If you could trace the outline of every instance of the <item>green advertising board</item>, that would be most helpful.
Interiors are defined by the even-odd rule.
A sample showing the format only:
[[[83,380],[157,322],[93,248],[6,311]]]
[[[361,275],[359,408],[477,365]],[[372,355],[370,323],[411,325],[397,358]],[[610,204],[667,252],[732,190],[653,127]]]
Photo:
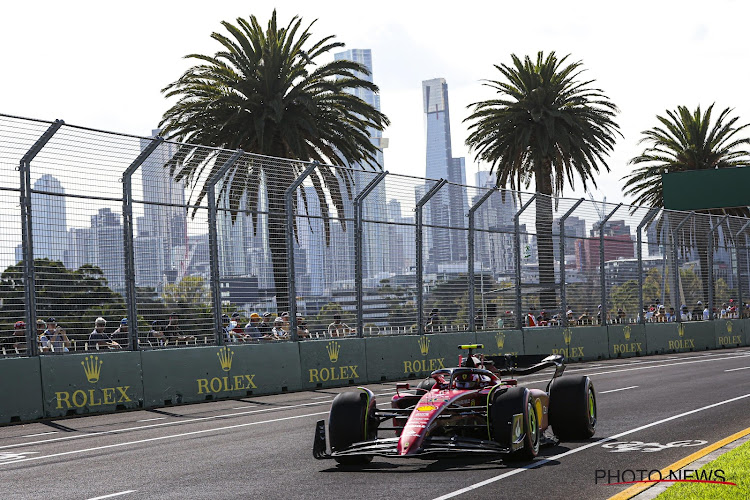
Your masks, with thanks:
[[[43,417],[43,399],[39,357],[31,358],[10,358],[0,359],[0,378],[3,382],[0,386],[0,423],[22,422],[37,419]]]
[[[253,384],[247,383],[242,389],[235,383],[237,397],[264,394],[276,394],[290,391],[297,391],[301,389],[301,366],[298,346],[292,342],[280,342],[269,344],[256,344],[232,346],[228,347],[232,352],[233,361],[230,372],[233,378],[242,377],[246,380],[252,380]]]
[[[716,342],[713,322],[707,321],[694,321],[693,322],[645,324],[648,354],[697,351],[715,348]]]
[[[367,382],[366,361],[366,340],[359,338],[336,338],[325,340],[314,340],[298,342],[298,355],[300,360],[301,388],[308,389],[363,384]]]
[[[496,331],[481,331],[476,333],[476,343],[481,344],[484,346],[479,352],[489,356],[499,356],[507,354],[518,355],[524,354],[523,335],[522,330],[500,330]]]
[[[610,358],[639,356],[647,354],[646,331],[645,326],[641,324],[626,324],[624,325],[608,325],[607,329],[609,349],[608,353]]]
[[[606,327],[595,326],[585,327],[543,327],[523,328],[525,354],[560,354],[570,361],[596,360],[608,357],[608,340]]]
[[[747,345],[747,320],[731,319],[718,319],[713,322],[715,331],[716,347],[721,348],[738,347]]]
[[[467,352],[458,350],[458,346],[462,344],[476,344],[476,335],[472,332],[462,332],[460,333],[441,333],[421,335],[404,335],[385,337],[367,337],[367,367],[368,379],[373,382],[388,380],[401,380],[409,378],[420,378],[427,377],[433,371],[441,368],[457,366],[458,356]]]
[[[118,410],[144,408],[140,352],[97,350],[79,354],[49,355],[40,356],[40,362],[44,412],[45,417],[55,417],[78,414],[101,413],[110,413]]]

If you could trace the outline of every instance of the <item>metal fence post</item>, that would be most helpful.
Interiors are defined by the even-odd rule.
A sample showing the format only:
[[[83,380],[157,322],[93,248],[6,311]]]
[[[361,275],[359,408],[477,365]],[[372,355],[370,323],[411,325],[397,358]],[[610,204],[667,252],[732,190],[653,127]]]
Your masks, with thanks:
[[[563,326],[568,326],[567,313],[566,277],[565,248],[565,239],[566,235],[565,228],[565,222],[572,214],[585,200],[584,198],[580,198],[559,220],[560,230],[560,243],[559,247],[560,251],[560,281],[561,291],[560,295],[561,301],[561,317]]]
[[[513,217],[514,225],[515,274],[516,302],[516,325],[519,330],[523,327],[522,297],[521,288],[522,277],[521,272],[521,265],[520,248],[521,244],[520,231],[520,216],[530,205],[536,198],[537,195],[536,192],[521,208]]]
[[[208,201],[209,245],[210,271],[210,286],[212,297],[212,302],[214,317],[214,332],[217,345],[221,345],[225,342],[222,333],[223,327],[221,319],[222,313],[221,301],[219,259],[218,254],[217,213],[217,205],[215,191],[216,184],[236,162],[244,152],[241,150],[237,150],[233,154],[209,180],[206,185]]]
[[[286,236],[288,269],[289,281],[288,287],[290,323],[290,338],[294,341],[298,341],[297,330],[296,278],[294,250],[294,220],[296,215],[294,211],[293,195],[295,194],[297,189],[304,181],[319,165],[318,161],[313,161],[292,183],[286,190],[284,196],[285,200],[285,204],[287,232]]]
[[[707,257],[708,269],[708,295],[709,319],[714,321],[714,286],[713,279],[714,275],[713,270],[713,254],[714,250],[713,237],[715,230],[722,225],[729,215],[725,215],[719,222],[710,229],[708,236],[708,253]],[[709,223],[713,219],[709,216]]]
[[[24,292],[26,309],[25,313],[26,325],[26,337],[27,355],[34,356],[39,354],[36,332],[36,313],[35,270],[33,251],[31,180],[30,179],[30,163],[65,122],[56,119],[23,156],[19,163],[20,181],[20,194],[24,280]]]
[[[645,318],[643,314],[644,305],[643,288],[644,284],[642,254],[642,231],[645,226],[651,223],[651,222],[659,212],[661,208],[652,208],[641,221],[637,228],[637,263],[638,281],[639,285],[638,290],[639,300],[638,321],[639,325],[645,323]]]
[[[673,266],[673,282],[675,294],[678,304],[680,300],[679,289],[680,278],[679,273],[678,251],[676,241],[676,234],[682,227],[694,214],[694,212],[690,212],[676,227],[675,229],[671,231],[672,238]],[[677,314],[677,321],[681,323],[681,314]],[[675,304],[675,309],[679,308],[679,305]]]
[[[132,175],[164,140],[163,138],[156,136],[124,172],[122,177],[123,189],[123,222],[126,293],[128,323],[128,335],[131,350],[138,350],[138,327],[135,278],[135,272],[133,224],[132,189]]]
[[[363,230],[362,226],[363,208],[363,201],[389,173],[385,171],[380,173],[364,187],[362,191],[356,195],[353,202],[355,219],[354,223],[355,239],[355,290],[357,308],[356,325],[357,333],[360,338],[364,336],[363,301],[363,255],[362,242]]]
[[[600,284],[601,288],[600,325],[606,325],[606,318],[608,309],[607,302],[606,272],[605,267],[604,229],[604,226],[615,213],[623,204],[620,203],[604,218],[600,222],[599,232],[600,254]]]
[[[468,293],[469,315],[469,331],[476,331],[476,323],[475,318],[476,314],[475,307],[475,283],[474,268],[475,260],[474,256],[475,230],[475,213],[481,206],[493,193],[498,192],[496,187],[489,190],[469,209],[468,216],[468,239],[467,243],[468,251]],[[481,280],[484,281],[484,275],[482,274]],[[483,329],[486,328],[483,320]]]
[[[426,193],[417,203],[415,208],[416,216],[416,229],[415,233],[416,245],[416,265],[417,309],[417,331],[419,335],[424,334],[423,315],[424,317],[423,304],[424,299],[423,292],[423,237],[422,233],[423,227],[423,207],[448,181],[444,179],[439,179]]]
[[[739,239],[742,234],[750,227],[750,221],[747,221],[736,234],[735,239],[735,251],[737,262],[738,293],[738,299],[741,310],[740,313],[739,318],[742,319],[744,312],[744,305],[742,293],[741,267],[739,263],[740,257],[740,248]],[[746,240],[745,248],[746,256],[748,251],[747,242],[747,235]],[[748,267],[750,273],[750,266],[749,268]]]

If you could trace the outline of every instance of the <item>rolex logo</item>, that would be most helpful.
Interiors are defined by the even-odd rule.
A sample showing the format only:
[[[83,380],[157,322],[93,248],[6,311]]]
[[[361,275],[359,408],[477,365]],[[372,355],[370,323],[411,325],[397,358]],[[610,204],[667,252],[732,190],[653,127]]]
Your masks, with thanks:
[[[569,345],[571,341],[572,337],[572,331],[570,328],[566,328],[563,332],[563,335],[566,345]]]
[[[425,356],[428,354],[429,350],[430,341],[427,337],[423,335],[418,339],[418,343],[420,348],[420,351],[423,356]]]
[[[500,332],[497,332],[495,336],[498,349],[502,349],[504,345],[505,337],[504,333]]]
[[[230,371],[232,363],[233,357],[233,352],[229,348],[225,346],[225,347],[219,349],[217,353],[222,370],[226,372]]]
[[[100,376],[101,368],[103,361],[99,360],[98,356],[92,355],[85,357],[81,364],[83,366],[85,374],[87,379],[90,383],[95,383],[99,380]]]
[[[327,344],[326,349],[327,350],[330,362],[336,363],[338,359],[341,347],[339,343],[335,341],[332,341]]]
[[[733,324],[731,321],[727,321],[726,324],[727,333],[730,333],[731,335],[733,328]]]
[[[678,326],[678,333],[680,337],[683,337],[685,332],[685,328],[683,323],[680,323]]]
[[[625,326],[623,330],[625,340],[629,340],[631,336],[631,328],[628,324],[628,326]]]

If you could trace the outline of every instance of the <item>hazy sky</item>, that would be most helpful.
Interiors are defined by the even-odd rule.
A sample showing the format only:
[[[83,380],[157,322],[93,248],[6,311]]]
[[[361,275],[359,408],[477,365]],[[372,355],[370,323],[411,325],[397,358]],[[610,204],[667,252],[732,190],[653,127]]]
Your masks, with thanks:
[[[609,162],[612,172],[600,176],[594,197],[623,202],[621,177],[629,172],[627,161],[639,152],[640,131],[656,126],[655,116],[679,105],[733,107],[743,123],[750,121],[748,98],[747,27],[750,4],[738,1],[690,2],[570,2],[549,1],[523,2],[383,2],[284,1],[158,2],[15,2],[4,6],[0,22],[0,44],[3,56],[0,77],[0,113],[51,120],[60,118],[71,124],[148,136],[168,106],[159,90],[179,77],[189,64],[181,57],[193,52],[213,54],[220,46],[209,37],[212,31],[223,31],[219,21],[255,15],[265,24],[275,5],[282,24],[299,14],[306,21],[319,20],[312,29],[315,40],[332,33],[349,48],[372,48],[375,83],[380,87],[382,109],[393,123],[383,135],[391,140],[385,155],[385,166],[389,171],[422,176],[425,170],[424,131],[420,81],[443,76],[448,81],[454,156],[467,156],[467,179],[472,185],[477,165],[465,146],[467,105],[490,96],[480,81],[500,75],[492,64],[510,63],[510,54],[523,55],[552,50],[582,61],[587,73],[621,110],[617,118],[623,133]],[[584,193],[568,190],[566,196],[580,196]]]

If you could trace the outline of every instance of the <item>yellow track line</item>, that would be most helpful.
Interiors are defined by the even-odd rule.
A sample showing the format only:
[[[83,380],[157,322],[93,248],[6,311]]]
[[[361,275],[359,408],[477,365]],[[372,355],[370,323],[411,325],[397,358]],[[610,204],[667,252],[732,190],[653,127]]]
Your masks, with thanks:
[[[749,434],[750,434],[750,428],[747,428],[704,448],[666,467],[660,471],[661,477],[666,477],[670,471],[676,471],[720,448]],[[619,493],[609,498],[608,500],[626,500],[631,498],[658,483],[640,483],[634,485]],[[658,475],[654,474],[653,479],[659,479]],[[652,479],[650,475],[648,479]]]

